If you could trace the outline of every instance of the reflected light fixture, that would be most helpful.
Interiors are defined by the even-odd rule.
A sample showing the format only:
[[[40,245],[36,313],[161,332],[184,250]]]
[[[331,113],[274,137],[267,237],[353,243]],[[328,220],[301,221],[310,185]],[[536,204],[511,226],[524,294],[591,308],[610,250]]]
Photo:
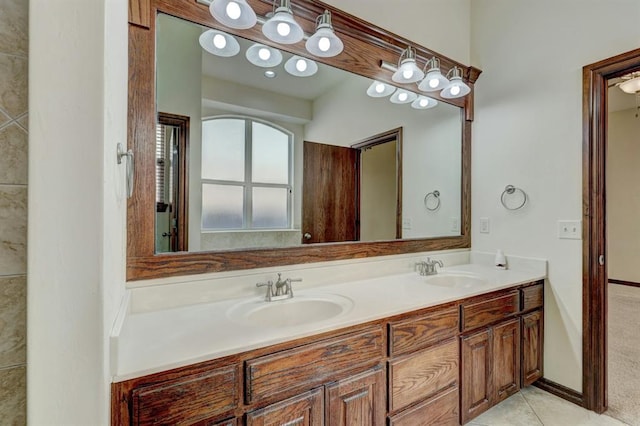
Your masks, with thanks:
[[[440,61],[437,57],[432,57],[425,65],[424,69],[428,69],[426,68],[429,67],[423,80],[418,84],[418,89],[425,92],[429,92],[441,90],[449,84],[449,80],[441,73],[440,65]]]
[[[271,17],[263,24],[262,29],[263,34],[269,39],[275,42],[283,44],[292,44],[300,41],[304,38],[304,33],[300,25],[294,20],[292,11],[290,5],[290,0],[280,0],[280,5],[273,13]],[[275,9],[275,1],[274,6]]]
[[[470,88],[462,79],[462,71],[456,65],[446,74],[450,82],[444,89],[441,93],[441,96],[444,98],[450,99],[462,97],[466,95],[470,92]]]
[[[416,64],[416,57],[415,50],[409,45],[402,53],[399,60],[397,69],[392,76],[392,81],[399,83],[413,83],[422,80],[424,77],[424,73]]]
[[[425,96],[420,95],[420,96],[411,103],[412,108],[421,110],[428,109],[435,107],[438,103],[436,100]]]
[[[337,37],[333,29],[331,18],[331,13],[326,9],[323,14],[318,16],[316,20],[316,32],[306,41],[305,48],[312,54],[319,57],[333,57],[343,52],[344,46],[340,38]]]
[[[282,56],[281,52],[268,46],[256,43],[247,49],[245,56],[246,55],[247,60],[258,67],[270,68],[279,65],[282,61]]]
[[[248,29],[253,27],[257,21],[257,17],[254,11],[248,3],[244,0],[214,0],[210,5],[210,13],[217,21],[228,27],[239,29]]]
[[[630,94],[634,94],[640,92],[640,75],[634,73],[629,76],[633,77],[624,81],[618,84],[619,88],[624,92]]]
[[[266,78],[275,78],[277,75],[275,71],[271,70],[266,70],[264,74]]]
[[[318,69],[317,63],[311,60],[295,55],[285,62],[284,67],[286,71],[290,74],[294,76],[301,77],[306,77],[311,76],[317,73]]]
[[[392,94],[396,89],[392,86],[379,81],[373,81],[366,91],[367,95],[371,97],[386,97]]]
[[[233,36],[219,31],[210,29],[202,33],[199,38],[199,42],[202,48],[212,54],[223,57],[232,57],[239,53],[240,49],[239,43],[237,41]]]
[[[393,94],[390,99],[391,102],[397,104],[403,104],[410,103],[417,99],[418,95],[412,92],[402,89],[398,88]]]

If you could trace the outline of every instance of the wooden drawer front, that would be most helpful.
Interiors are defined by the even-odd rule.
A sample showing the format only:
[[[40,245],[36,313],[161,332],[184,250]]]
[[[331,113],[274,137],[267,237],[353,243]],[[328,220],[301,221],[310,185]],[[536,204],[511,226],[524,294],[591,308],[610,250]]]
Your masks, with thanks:
[[[457,383],[459,372],[459,348],[457,338],[442,344],[399,359],[389,362],[389,411],[394,412],[423,399],[434,395],[444,389]]]
[[[274,400],[280,398],[284,395],[290,395],[335,380],[343,378],[346,372],[373,367],[379,363],[385,352],[383,331],[380,327],[376,327],[350,334],[313,343],[296,348],[257,358],[246,362],[246,402],[250,403],[264,399]]]
[[[157,425],[190,424],[232,411],[237,405],[239,369],[235,366],[230,366],[207,372],[184,377],[176,380],[140,388],[132,390],[133,412],[133,425]]]
[[[322,389],[319,388],[252,412],[246,414],[246,426],[323,426],[323,400]]]
[[[543,293],[544,285],[542,283],[531,286],[522,289],[522,310],[527,311],[538,308],[543,306],[544,301],[544,297]]]
[[[390,357],[424,348],[434,343],[456,336],[458,331],[459,323],[459,315],[457,306],[436,311],[425,315],[396,322],[389,323],[389,351]]]
[[[488,300],[480,302],[468,304],[462,306],[462,331],[466,331],[474,329],[493,323],[502,319],[507,318],[519,312],[519,292],[516,290],[505,295]]]
[[[459,391],[457,385],[438,395],[437,396],[399,413],[389,418],[389,426],[412,426],[435,425],[448,426],[459,425]]]

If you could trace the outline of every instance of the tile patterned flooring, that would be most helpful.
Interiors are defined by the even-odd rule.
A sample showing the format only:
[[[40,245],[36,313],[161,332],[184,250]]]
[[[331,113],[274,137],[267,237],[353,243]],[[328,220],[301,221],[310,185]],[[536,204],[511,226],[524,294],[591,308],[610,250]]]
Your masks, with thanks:
[[[627,424],[606,415],[600,415],[587,410],[532,386],[526,388],[472,420],[468,425],[473,426],[584,426],[626,426]]]

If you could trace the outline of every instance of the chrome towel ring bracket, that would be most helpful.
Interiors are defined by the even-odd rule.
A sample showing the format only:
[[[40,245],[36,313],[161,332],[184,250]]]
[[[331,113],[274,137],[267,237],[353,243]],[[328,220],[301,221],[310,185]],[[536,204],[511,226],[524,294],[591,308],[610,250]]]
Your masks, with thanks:
[[[439,209],[441,202],[440,197],[440,193],[438,190],[434,190],[434,191],[427,193],[425,197],[424,198],[424,202],[425,208],[429,211],[435,211]]]
[[[527,195],[523,190],[512,185],[507,185],[502,193],[501,198],[501,203],[505,209],[510,210],[518,210],[522,208],[526,204],[528,199]],[[515,193],[519,193],[522,199],[522,201],[518,204],[509,206],[506,201],[507,196],[514,195],[518,195]]]

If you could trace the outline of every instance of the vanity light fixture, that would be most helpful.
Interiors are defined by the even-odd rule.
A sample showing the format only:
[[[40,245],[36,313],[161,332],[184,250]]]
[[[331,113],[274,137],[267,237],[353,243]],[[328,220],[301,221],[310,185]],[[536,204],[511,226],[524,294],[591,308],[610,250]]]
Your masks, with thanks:
[[[373,81],[368,88],[366,92],[368,96],[376,98],[381,97],[386,97],[392,94],[396,89],[392,86],[379,81]]]
[[[244,0],[213,0],[209,9],[212,16],[219,22],[228,27],[239,29],[248,29],[253,27],[257,21],[257,17],[254,11],[248,3]]]
[[[391,102],[397,104],[403,104],[410,103],[417,99],[418,95],[412,92],[402,89],[398,88],[393,94],[390,99]]]
[[[318,16],[316,20],[316,32],[306,41],[305,48],[312,54],[319,57],[332,57],[338,55],[343,51],[344,45],[340,38],[337,37],[333,29],[331,18],[331,13],[326,9],[323,14]]]
[[[449,84],[449,80],[442,74],[440,67],[440,61],[437,57],[432,57],[425,65],[424,69],[429,68],[423,80],[418,84],[418,89],[425,92],[431,92],[441,90]]]
[[[285,62],[284,67],[286,71],[290,74],[294,76],[301,77],[308,77],[313,75],[317,73],[318,69],[317,63],[308,59],[295,55]]]
[[[245,54],[247,59],[253,64],[259,67],[268,68],[274,67],[280,64],[283,58],[281,52],[277,50],[262,44],[256,43],[247,49]]]
[[[293,44],[302,40],[304,36],[304,32],[301,26],[295,21],[290,5],[290,0],[280,0],[280,5],[262,26],[262,32],[267,38],[275,42],[283,44]],[[275,0],[274,7],[275,9]]]
[[[411,103],[412,108],[421,110],[428,109],[435,107],[438,103],[436,100],[425,96],[420,95],[420,96]]]
[[[471,89],[462,79],[462,71],[455,65],[447,74],[448,79],[449,78],[450,82],[441,93],[441,97],[449,99],[463,97],[469,93]]]
[[[415,50],[409,45],[402,53],[399,59],[397,69],[392,76],[392,80],[397,83],[413,83],[421,80],[425,77],[423,71],[417,66]]]
[[[212,54],[223,57],[232,57],[239,53],[240,49],[239,43],[237,41],[233,36],[219,31],[210,29],[202,33],[199,38],[199,42],[202,48]]]
[[[271,70],[266,70],[264,73],[265,77],[270,78],[274,78],[278,75],[277,74],[275,71]]]

